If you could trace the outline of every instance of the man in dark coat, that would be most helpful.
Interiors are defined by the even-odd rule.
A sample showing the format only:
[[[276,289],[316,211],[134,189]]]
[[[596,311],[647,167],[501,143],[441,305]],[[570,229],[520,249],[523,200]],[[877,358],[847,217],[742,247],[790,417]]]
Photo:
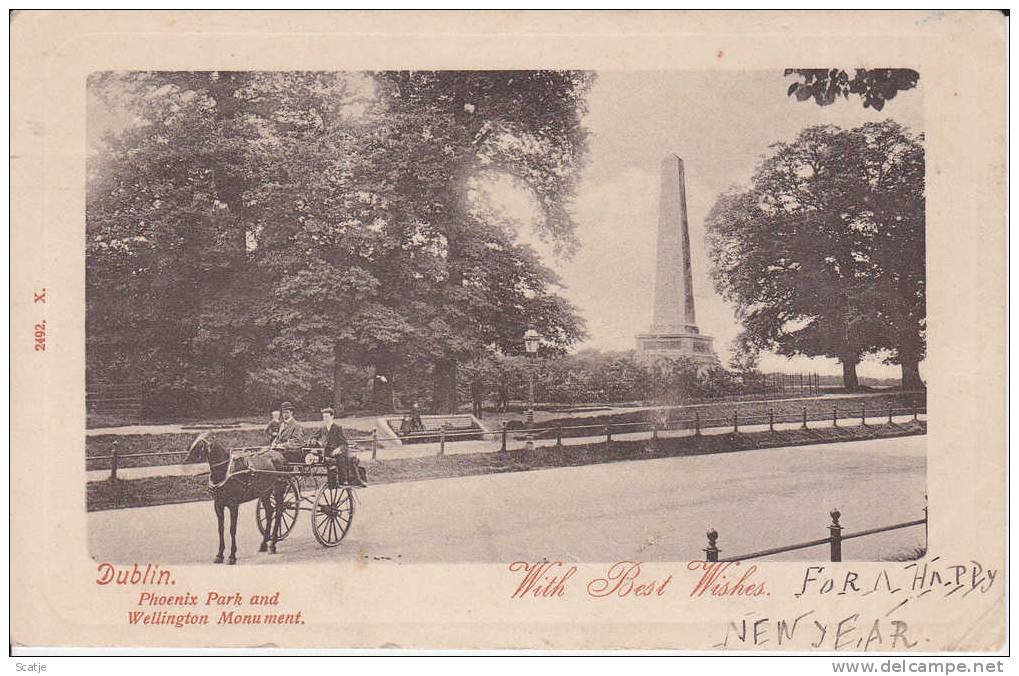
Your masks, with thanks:
[[[339,481],[344,484],[364,486],[357,470],[356,464],[350,456],[348,443],[343,432],[342,427],[335,422],[333,409],[328,407],[321,410],[323,425],[317,431],[312,440],[313,445],[322,446],[324,459],[333,458],[335,462],[337,474]]]

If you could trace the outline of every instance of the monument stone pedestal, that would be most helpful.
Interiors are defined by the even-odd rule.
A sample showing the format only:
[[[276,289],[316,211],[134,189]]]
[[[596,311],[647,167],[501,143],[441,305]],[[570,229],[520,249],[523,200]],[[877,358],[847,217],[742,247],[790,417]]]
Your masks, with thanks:
[[[713,338],[695,333],[647,333],[637,335],[637,349],[641,356],[647,358],[653,358],[657,356],[668,357],[684,357],[702,366],[708,367],[720,363],[713,346]]]

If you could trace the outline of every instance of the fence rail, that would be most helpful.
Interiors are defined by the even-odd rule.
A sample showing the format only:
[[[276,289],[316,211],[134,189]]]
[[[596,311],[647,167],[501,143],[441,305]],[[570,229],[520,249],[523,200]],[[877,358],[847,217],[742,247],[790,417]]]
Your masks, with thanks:
[[[842,562],[842,550],[841,545],[843,541],[875,534],[921,525],[925,526],[924,540],[926,548],[927,536],[927,507],[924,511],[925,516],[921,519],[844,534],[840,523],[841,513],[837,508],[828,512],[832,522],[827,526],[829,533],[829,537],[804,542],[761,550],[742,555],[720,558],[721,549],[717,546],[719,535],[715,529],[709,529],[706,534],[708,543],[704,550],[706,560],[710,562],[734,562],[761,558],[787,552],[806,549],[825,544],[829,545],[830,562]]]
[[[465,431],[439,430],[437,455],[445,455],[447,443],[486,440],[498,442],[500,451],[518,450],[511,448],[510,440],[526,442],[529,438],[555,442],[555,447],[562,447],[564,438],[604,438],[605,443],[611,443],[614,435],[647,434],[651,440],[657,440],[662,433],[690,430],[696,436],[706,429],[731,429],[733,433],[740,433],[742,426],[767,425],[769,431],[775,431],[776,425],[798,424],[799,429],[812,429],[811,424],[826,423],[830,426],[837,426],[839,421],[858,420],[863,425],[879,419],[892,423],[895,417],[909,416],[915,422],[927,409],[919,406],[901,407],[839,409],[836,403],[831,413],[801,407],[800,413],[777,414],[769,409],[766,413],[753,415],[741,414],[737,407],[729,415],[703,419],[698,411],[690,418],[680,419],[570,425],[535,428],[520,427],[511,429],[505,424],[497,431]],[[118,450],[118,442],[114,440],[110,454],[86,455],[86,464],[108,461],[113,479],[123,461],[144,458],[179,456],[182,461],[187,456],[187,450],[153,451],[123,453]],[[352,440],[369,447],[372,460],[377,460],[380,447],[376,429],[372,431],[372,437],[357,437]]]

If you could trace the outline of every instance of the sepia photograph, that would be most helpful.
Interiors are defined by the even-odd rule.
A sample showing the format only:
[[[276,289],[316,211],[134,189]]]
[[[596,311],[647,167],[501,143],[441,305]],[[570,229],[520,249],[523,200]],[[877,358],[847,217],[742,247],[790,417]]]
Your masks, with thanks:
[[[86,477],[90,552],[97,561],[126,563],[154,555],[161,563],[259,564],[360,559],[410,562],[607,561],[624,552],[645,561],[783,559],[796,561],[915,560],[926,551],[926,352],[925,167],[921,74],[911,69],[793,69],[717,73],[670,71],[97,72],[88,79],[88,173],[86,240]]]
[[[11,12],[11,658],[38,671],[58,654],[292,655],[461,653],[813,656],[839,671],[917,672],[926,657],[975,657],[986,672],[1008,649],[1007,261],[1007,15],[985,10],[539,11],[31,11]]]

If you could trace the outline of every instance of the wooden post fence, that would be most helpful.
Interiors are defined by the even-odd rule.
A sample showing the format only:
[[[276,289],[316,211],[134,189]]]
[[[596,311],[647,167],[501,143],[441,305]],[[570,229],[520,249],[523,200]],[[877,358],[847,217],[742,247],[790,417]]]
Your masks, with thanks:
[[[561,449],[562,445],[562,425],[558,425],[556,432],[556,447]]]
[[[738,409],[734,409],[733,414],[733,423],[734,433],[739,433],[738,420]]]
[[[837,405],[836,403],[833,407],[832,411],[833,427],[837,427],[838,425]]]
[[[444,425],[440,429],[440,444],[439,451],[438,455],[443,456],[445,453],[445,442],[446,430]]]
[[[505,452],[507,449],[507,423],[503,421],[501,432],[501,451]]]
[[[118,479],[117,474],[119,462],[119,456],[118,441],[114,440],[111,455],[111,463],[109,481],[115,483]]]

